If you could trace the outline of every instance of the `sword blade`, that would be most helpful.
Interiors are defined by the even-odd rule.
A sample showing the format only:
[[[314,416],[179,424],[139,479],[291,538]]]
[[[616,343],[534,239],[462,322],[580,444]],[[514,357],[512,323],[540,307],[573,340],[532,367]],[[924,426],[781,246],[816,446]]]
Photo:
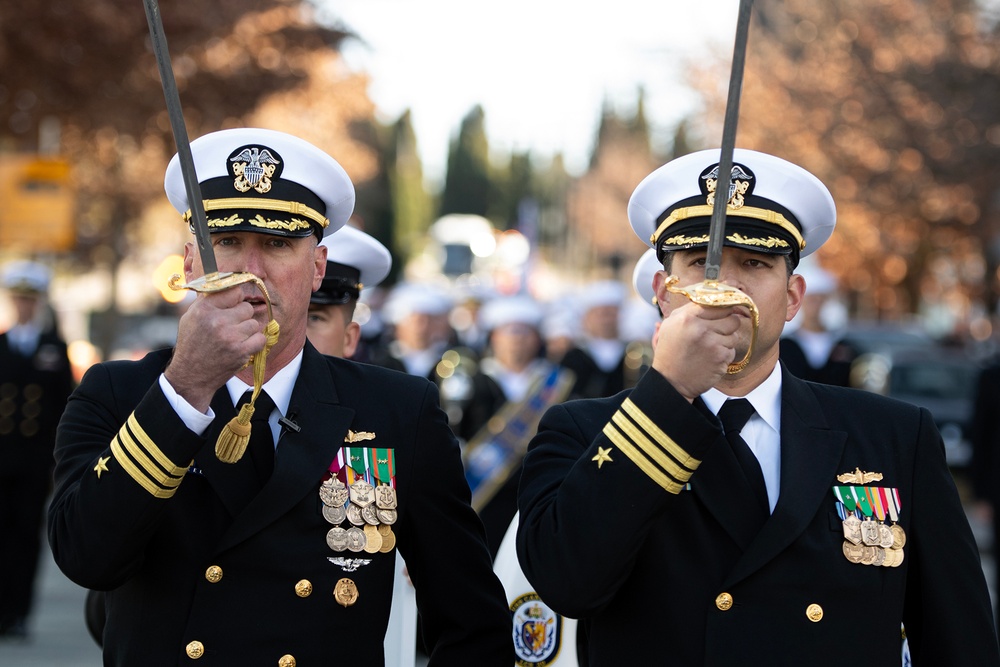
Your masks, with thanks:
[[[200,258],[206,275],[218,273],[217,263],[212,246],[199,183],[197,177],[179,96],[173,71],[157,0],[143,0],[150,32],[151,43],[157,62],[169,118],[178,154],[182,175],[189,204],[191,208],[192,222]]]
[[[728,202],[737,127],[751,12],[753,0],[740,0],[733,57],[724,122],[718,175],[710,225],[705,267],[705,281],[717,281],[720,273],[726,222],[726,206]]]

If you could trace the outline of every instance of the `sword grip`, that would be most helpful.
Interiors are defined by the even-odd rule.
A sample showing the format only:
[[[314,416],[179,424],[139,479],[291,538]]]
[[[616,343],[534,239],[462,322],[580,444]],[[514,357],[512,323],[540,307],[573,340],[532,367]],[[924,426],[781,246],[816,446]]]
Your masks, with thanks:
[[[665,286],[669,292],[682,295],[698,305],[709,307],[722,307],[745,306],[750,310],[752,325],[751,340],[747,351],[742,360],[727,365],[727,374],[735,374],[740,372],[748,365],[756,343],[759,325],[759,311],[750,297],[736,288],[714,281],[707,280],[684,288],[675,286],[679,280],[676,276],[670,275],[667,280]]]

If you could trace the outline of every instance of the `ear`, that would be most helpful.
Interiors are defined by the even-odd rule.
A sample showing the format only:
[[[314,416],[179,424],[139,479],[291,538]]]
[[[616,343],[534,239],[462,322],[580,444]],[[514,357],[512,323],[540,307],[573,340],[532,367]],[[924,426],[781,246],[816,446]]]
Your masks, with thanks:
[[[194,244],[191,242],[187,242],[184,247],[183,266],[185,277],[185,282],[191,282],[194,278],[194,259],[196,255],[194,251]]]
[[[800,274],[794,274],[788,279],[787,294],[786,322],[791,321],[798,312],[801,307],[806,290],[805,279]]]
[[[661,313],[661,317],[665,317],[669,313],[670,293],[666,287],[667,279],[672,275],[664,270],[657,270],[653,276],[653,287],[656,300],[656,306]]]
[[[314,292],[320,288],[325,274],[327,262],[327,247],[322,245],[317,244],[314,250],[314,277],[312,291]]]
[[[345,327],[344,336],[344,340],[343,357],[347,359],[353,358],[359,344],[361,328],[357,322],[352,321]]]

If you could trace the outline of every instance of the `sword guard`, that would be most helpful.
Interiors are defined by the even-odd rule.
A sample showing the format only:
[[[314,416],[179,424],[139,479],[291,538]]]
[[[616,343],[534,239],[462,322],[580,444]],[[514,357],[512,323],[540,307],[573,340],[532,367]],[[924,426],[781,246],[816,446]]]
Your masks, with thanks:
[[[168,281],[168,286],[173,290],[178,291],[186,289],[200,293],[209,293],[221,291],[243,284],[252,283],[256,285],[263,295],[267,305],[269,321],[273,319],[272,315],[270,298],[265,285],[261,279],[249,272],[213,272],[186,283],[181,284],[182,276],[174,273]]]
[[[752,323],[751,339],[747,352],[742,360],[728,365],[727,374],[736,374],[743,370],[748,364],[756,342],[759,324],[759,311],[750,297],[736,288],[715,281],[709,280],[683,288],[676,286],[679,281],[678,276],[670,275],[664,285],[669,292],[682,295],[694,303],[706,307],[722,307],[745,306],[750,310]]]
[[[185,289],[201,293],[217,292],[247,283],[253,283],[261,291],[267,304],[268,320],[264,333],[267,339],[265,347],[260,352],[250,356],[243,368],[253,365],[253,393],[250,402],[242,407],[240,413],[227,424],[219,435],[215,450],[217,458],[224,463],[236,463],[243,455],[246,449],[250,433],[250,421],[254,409],[253,404],[260,392],[264,381],[266,357],[278,339],[280,325],[273,319],[270,299],[264,282],[254,274],[247,272],[213,272],[186,283],[181,284],[182,275],[173,274],[168,281],[169,288],[178,291]]]

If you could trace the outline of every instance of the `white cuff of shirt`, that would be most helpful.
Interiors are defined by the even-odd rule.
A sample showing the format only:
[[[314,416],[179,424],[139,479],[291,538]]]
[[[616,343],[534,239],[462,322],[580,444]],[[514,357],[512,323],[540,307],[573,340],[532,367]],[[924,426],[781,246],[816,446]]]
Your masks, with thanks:
[[[198,435],[202,435],[215,418],[214,412],[210,406],[207,414],[200,412],[179,395],[162,373],[159,377],[159,384],[164,394],[171,406],[182,421],[190,430]]]

